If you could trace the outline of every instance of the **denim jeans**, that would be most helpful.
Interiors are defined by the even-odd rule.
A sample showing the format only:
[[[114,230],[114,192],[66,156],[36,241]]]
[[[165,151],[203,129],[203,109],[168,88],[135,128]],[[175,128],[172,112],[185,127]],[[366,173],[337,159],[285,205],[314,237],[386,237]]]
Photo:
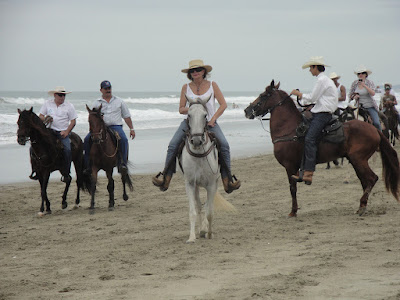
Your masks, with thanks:
[[[117,132],[121,138],[119,142],[119,150],[121,154],[123,159],[123,163],[126,165],[127,164],[129,147],[128,140],[124,132],[122,125],[110,125],[108,127]],[[91,136],[90,131],[85,138],[84,141],[84,158],[85,168],[89,167],[89,159],[91,143],[90,144],[90,140]]]
[[[177,153],[179,146],[186,136],[186,132],[188,128],[186,120],[183,120],[175,133],[168,146],[167,154],[165,163],[164,174],[172,176],[172,174],[176,172],[176,159]],[[228,171],[230,171],[230,148],[228,143],[221,129],[217,123],[214,127],[207,127],[210,132],[214,133],[220,144],[221,150],[221,155],[223,160],[229,170],[221,169],[221,175],[223,178],[228,176]]]
[[[311,122],[308,130],[305,137],[304,156],[304,170],[311,171],[315,171],[316,159],[317,154],[318,144],[322,135],[322,131],[326,124],[330,121],[332,117],[331,113],[327,113],[323,112],[324,113],[313,113]]]
[[[369,115],[370,115],[374,126],[381,131],[382,130],[381,128],[380,121],[378,113],[374,107],[369,107],[371,108],[367,108]]]
[[[71,143],[69,135],[67,137],[63,138],[61,136],[59,131],[53,131],[55,132],[58,139],[60,139],[60,140],[63,145],[64,162],[64,166],[66,169],[66,174],[63,173],[63,170],[61,173],[64,175],[69,175],[70,173],[71,164],[72,160],[72,156]]]

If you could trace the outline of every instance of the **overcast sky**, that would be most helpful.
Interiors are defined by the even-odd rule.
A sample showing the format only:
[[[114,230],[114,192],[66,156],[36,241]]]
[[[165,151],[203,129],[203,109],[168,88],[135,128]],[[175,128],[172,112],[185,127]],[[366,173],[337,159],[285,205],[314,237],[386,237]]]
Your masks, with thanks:
[[[308,0],[202,0],[196,1],[182,0],[70,0],[66,1],[50,0],[0,0],[0,91],[24,90],[45,91],[62,84],[71,91],[97,91],[102,80],[109,79],[113,85],[114,91],[178,91],[187,80],[180,70],[187,67],[189,60],[199,58],[214,68],[210,79],[215,80],[223,91],[262,91],[272,78],[281,82],[281,87],[289,92],[292,88],[311,89],[314,81],[308,70],[302,70],[301,66],[312,56],[321,55],[332,68],[327,68],[326,74],[334,71],[342,76],[341,82],[347,86],[357,78],[352,71],[362,63],[372,70],[371,78],[377,86],[385,82],[400,83],[398,72],[400,64],[400,0],[338,0],[334,1]]]

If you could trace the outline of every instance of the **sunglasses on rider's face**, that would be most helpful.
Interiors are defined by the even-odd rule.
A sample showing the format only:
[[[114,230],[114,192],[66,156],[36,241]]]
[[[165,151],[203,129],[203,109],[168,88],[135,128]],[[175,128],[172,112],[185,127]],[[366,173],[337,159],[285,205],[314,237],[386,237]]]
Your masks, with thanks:
[[[357,73],[357,75],[362,75],[360,74],[367,75],[367,72],[363,72],[361,73]]]
[[[57,96],[61,97],[65,97],[66,95],[67,94],[60,93],[56,93]]]
[[[204,70],[204,68],[200,67],[196,68],[194,68],[189,70],[189,73],[200,72]]]

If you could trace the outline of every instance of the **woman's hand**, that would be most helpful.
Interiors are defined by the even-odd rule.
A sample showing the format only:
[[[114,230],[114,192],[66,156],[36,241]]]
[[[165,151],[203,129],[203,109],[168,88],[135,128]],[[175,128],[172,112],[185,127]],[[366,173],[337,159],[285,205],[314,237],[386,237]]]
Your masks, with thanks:
[[[213,117],[208,123],[207,125],[211,127],[214,127],[216,125],[216,121]]]

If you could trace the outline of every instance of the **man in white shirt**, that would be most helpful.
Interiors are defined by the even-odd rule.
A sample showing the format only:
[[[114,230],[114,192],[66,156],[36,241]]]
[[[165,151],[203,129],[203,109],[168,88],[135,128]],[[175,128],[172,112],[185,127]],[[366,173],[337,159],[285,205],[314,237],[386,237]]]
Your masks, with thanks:
[[[312,177],[315,170],[317,149],[319,140],[322,134],[322,130],[331,119],[338,105],[338,96],[337,89],[333,81],[324,74],[325,68],[325,64],[322,57],[311,57],[310,61],[302,66],[303,69],[308,68],[312,75],[317,77],[317,81],[313,89],[311,94],[304,94],[297,90],[294,90],[290,93],[297,96],[302,99],[304,104],[309,104],[313,103],[316,105],[311,109],[312,117],[309,128],[306,134],[304,144],[304,173],[303,177],[296,175],[292,175],[292,177],[299,182],[303,181],[309,185],[312,183]]]
[[[121,139],[119,151],[121,151],[122,161],[119,161],[119,172],[122,174],[127,172],[127,165],[129,145],[128,140],[124,132],[122,119],[124,120],[130,131],[130,136],[133,140],[135,137],[135,130],[134,130],[130,112],[124,101],[120,98],[112,95],[112,87],[109,81],[106,80],[100,83],[100,92],[102,93],[102,97],[93,102],[92,108],[98,108],[102,105],[101,111],[103,114],[104,121],[107,126],[118,133]],[[84,140],[84,157],[85,167],[84,174],[90,174],[91,170],[89,165],[90,143],[91,134],[90,131]]]
[[[76,123],[77,114],[73,105],[69,102],[65,100],[67,94],[72,93],[65,91],[65,87],[59,86],[47,93],[55,98],[50,100],[49,100],[44,103],[39,112],[39,118],[44,122],[50,124],[50,128],[54,131],[56,135],[60,140],[63,145],[64,161],[64,167],[61,171],[63,176],[61,181],[66,182],[71,180],[70,171],[72,158],[71,143],[69,136]]]

